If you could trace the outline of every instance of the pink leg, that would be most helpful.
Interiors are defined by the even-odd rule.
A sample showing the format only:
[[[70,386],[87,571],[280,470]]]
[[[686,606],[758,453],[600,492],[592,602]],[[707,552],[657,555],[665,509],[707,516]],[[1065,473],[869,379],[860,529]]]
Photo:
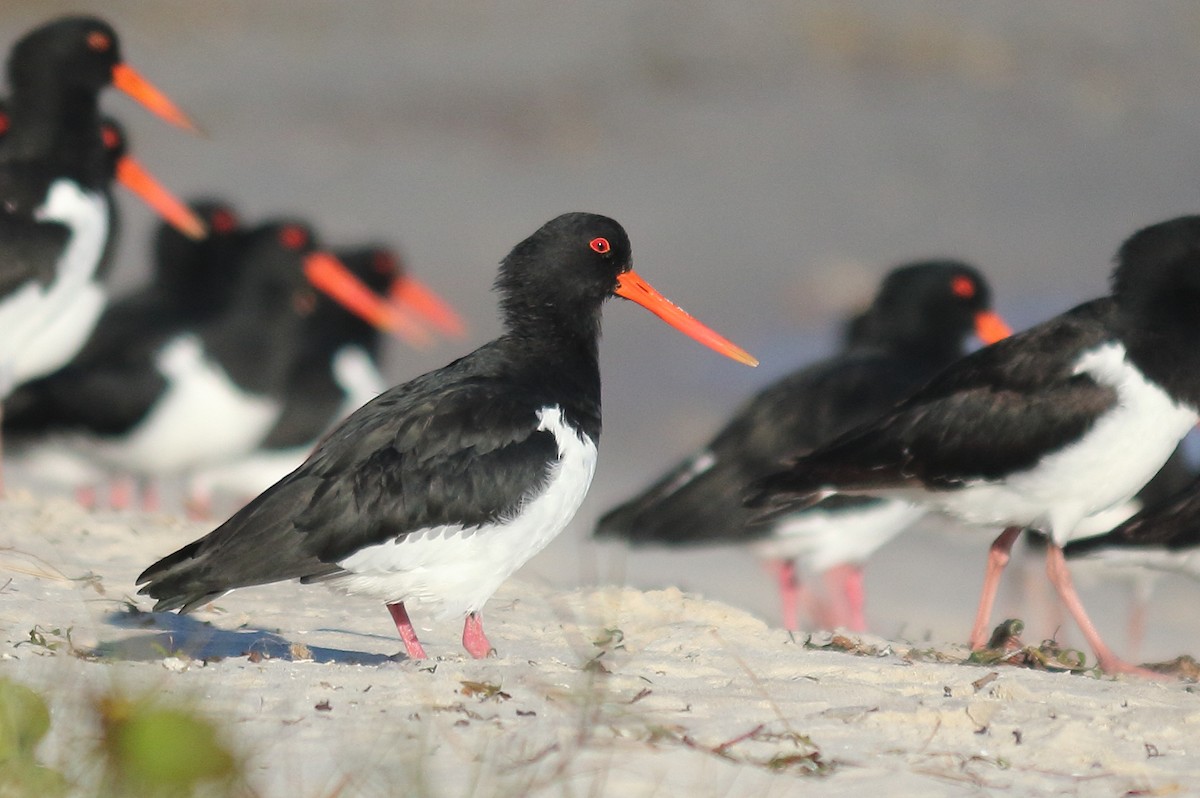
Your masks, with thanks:
[[[96,487],[89,485],[79,487],[75,491],[75,500],[85,509],[91,511],[96,509],[98,501]]]
[[[836,625],[844,626],[855,632],[865,632],[867,628],[864,609],[865,595],[863,583],[864,577],[863,569],[859,564],[843,563],[827,570],[823,576],[828,591],[833,597],[836,616],[834,620]]]
[[[115,510],[122,511],[129,509],[132,505],[135,490],[133,477],[127,475],[122,475],[113,479],[110,485],[110,507]]]
[[[1130,649],[1134,657],[1138,656],[1145,637],[1147,610],[1147,605],[1140,595],[1133,598],[1133,606],[1130,611],[1128,630],[1127,631]]]
[[[1131,605],[1128,628],[1127,632],[1131,656],[1137,658],[1144,642],[1148,609],[1152,591],[1151,582],[1139,581],[1132,588],[1130,601]]]
[[[190,520],[197,521],[204,521],[209,519],[212,514],[212,502],[211,497],[206,491],[197,489],[192,491],[185,501],[184,506],[186,515]]]
[[[475,659],[482,659],[496,654],[495,650],[487,639],[483,631],[481,619],[478,613],[473,612],[467,615],[465,620],[462,641],[464,647]]]
[[[788,560],[771,560],[765,564],[767,569],[773,573],[776,578],[781,599],[782,617],[784,628],[790,631],[799,631],[799,615],[800,593],[796,578],[794,561]]]
[[[398,632],[405,646],[408,657],[415,660],[426,659],[427,656],[417,637],[415,631],[402,602],[386,605],[395,623]]]
[[[1010,558],[1011,549],[1022,531],[1022,527],[1007,527],[991,544],[979,603],[976,616],[969,640],[969,645],[972,650],[978,650],[985,646],[990,636],[989,623],[1001,575]]]
[[[152,477],[144,477],[139,480],[141,492],[141,507],[144,512],[158,512],[161,508],[161,503],[156,480]]]
[[[1100,668],[1106,673],[1129,673],[1156,679],[1164,679],[1164,676],[1128,663],[1116,656],[1105,644],[1087,615],[1073,585],[1061,548],[1053,542],[1049,542],[1047,550],[1046,566],[1048,577],[1056,589],[1064,605],[1079,627],[1084,637],[1096,655]]]

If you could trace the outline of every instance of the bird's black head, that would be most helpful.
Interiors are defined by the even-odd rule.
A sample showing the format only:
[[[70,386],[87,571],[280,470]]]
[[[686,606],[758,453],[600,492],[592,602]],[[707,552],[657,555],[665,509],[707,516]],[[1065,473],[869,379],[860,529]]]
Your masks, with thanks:
[[[337,249],[334,254],[349,274],[361,281],[362,285],[382,298],[390,292],[395,282],[401,279],[404,272],[404,265],[397,253],[383,245],[369,245],[352,249]],[[313,315],[313,328],[332,341],[357,341],[371,348],[378,344],[381,334],[381,328],[352,311],[334,297],[323,292],[318,292],[316,309]]]
[[[46,90],[48,86],[61,85],[96,93],[113,82],[113,70],[121,61],[119,43],[115,31],[101,19],[85,16],[69,16],[47,23],[26,34],[12,48],[8,63],[9,80],[14,92]]]
[[[306,317],[316,306],[315,290],[305,276],[305,260],[316,249],[315,232],[304,222],[292,219],[281,219],[258,225],[241,236],[234,257],[233,269],[237,272],[236,302],[260,308],[264,314],[294,314]]]
[[[339,250],[335,253],[349,271],[361,280],[368,288],[378,293],[387,293],[396,281],[403,278],[407,270],[403,261],[396,251],[383,244],[373,244],[351,249]]]
[[[969,264],[954,259],[940,259],[915,262],[896,267],[886,275],[871,306],[848,324],[846,339],[847,346],[868,346],[899,350],[912,349],[930,353],[943,352],[950,357],[960,354],[966,338],[973,332],[988,344],[1008,334],[1008,329],[991,310],[991,289],[982,274]]]
[[[610,218],[589,213],[568,213],[551,220],[512,250],[502,263],[495,285],[501,293],[501,310],[510,335],[533,342],[569,338],[581,343],[586,350],[594,351],[599,334],[600,308],[606,298],[616,295],[642,305],[670,325],[719,352],[749,365],[757,365],[757,360],[674,305],[632,270],[630,242],[622,226]]]
[[[1147,376],[1167,386],[1173,397],[1200,406],[1200,312],[1200,216],[1185,216],[1152,225],[1133,234],[1119,249],[1112,277],[1112,296],[1118,310],[1116,324],[1130,355]]]
[[[1158,316],[1175,312],[1200,322],[1200,216],[1184,216],[1146,227],[1130,236],[1119,249],[1111,281],[1113,294],[1119,306],[1129,312]]]
[[[243,231],[236,210],[228,203],[215,199],[200,199],[189,203],[189,207],[205,224],[209,236],[199,241],[181,232],[171,223],[161,221],[155,232],[153,246],[154,280],[168,299],[204,317],[225,307],[231,297],[240,266],[234,253],[240,248],[237,238]]]
[[[609,217],[587,213],[567,213],[553,219],[514,247],[501,264],[495,287],[503,295],[500,302],[505,322],[510,328],[551,320],[558,324],[595,330],[599,322],[599,309],[604,300],[614,295],[618,285],[618,277],[631,269],[631,249],[628,237],[621,225]]]

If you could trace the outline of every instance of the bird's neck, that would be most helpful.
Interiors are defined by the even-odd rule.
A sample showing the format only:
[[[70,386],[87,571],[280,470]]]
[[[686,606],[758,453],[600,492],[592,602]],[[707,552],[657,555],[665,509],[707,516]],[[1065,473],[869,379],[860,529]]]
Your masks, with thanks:
[[[92,188],[99,188],[107,184],[106,155],[100,135],[99,112],[95,94],[81,89],[57,87],[47,91],[23,91],[13,96],[10,109],[11,122],[3,144],[4,159],[10,162],[24,162],[52,159],[71,177]]]
[[[601,395],[598,348],[599,321],[597,313],[595,323],[555,324],[543,326],[526,322],[510,326],[500,343],[518,380],[544,396],[547,403],[559,405],[569,421],[594,441],[598,441],[601,424],[600,417]]]

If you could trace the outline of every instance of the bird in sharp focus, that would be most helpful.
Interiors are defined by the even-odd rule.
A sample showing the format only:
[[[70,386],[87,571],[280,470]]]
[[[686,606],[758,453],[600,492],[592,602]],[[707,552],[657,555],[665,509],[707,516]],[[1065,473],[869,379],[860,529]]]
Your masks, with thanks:
[[[462,643],[472,657],[485,657],[493,648],[483,632],[480,609],[501,583],[561,531],[579,508],[593,476],[601,424],[598,349],[602,304],[613,295],[635,301],[687,335],[734,359],[753,366],[757,361],[665,299],[632,269],[630,242],[623,228],[609,217],[570,212],[548,222],[519,244],[502,261],[496,283],[504,329],[499,337],[446,366],[384,392],[332,430],[303,464],[256,498],[211,533],[155,563],[139,576],[140,592],[156,600],[155,610],[192,610],[235,588],[294,579],[373,597],[386,603],[410,658],[426,656],[407,612],[416,606],[440,619],[465,616]]]

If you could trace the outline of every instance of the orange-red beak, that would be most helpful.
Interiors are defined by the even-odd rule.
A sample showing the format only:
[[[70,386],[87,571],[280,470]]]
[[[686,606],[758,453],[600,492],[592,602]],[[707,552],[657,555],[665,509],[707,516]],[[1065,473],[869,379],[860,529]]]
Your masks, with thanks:
[[[316,252],[307,256],[304,262],[304,273],[310,283],[369,324],[394,334],[409,345],[420,348],[429,346],[432,340],[427,332],[421,325],[370,289],[334,256],[325,252]]]
[[[618,280],[617,295],[635,302],[644,307],[678,330],[712,349],[733,359],[753,367],[758,365],[758,360],[697,320],[667,299],[636,273],[631,270],[619,275]]]
[[[119,63],[112,68],[113,85],[133,98],[153,113],[170,123],[196,133],[200,132],[195,124],[163,93],[133,69],[124,63]]]
[[[168,191],[132,157],[127,155],[120,158],[116,165],[116,179],[123,185],[137,195],[169,223],[186,236],[195,240],[204,239],[207,234],[206,226],[202,219],[188,207]]]
[[[429,288],[411,276],[405,275],[393,281],[389,291],[389,299],[398,308],[411,310],[427,321],[444,334],[457,339],[465,336],[466,328],[459,314],[444,300]]]
[[[979,311],[975,317],[975,333],[986,344],[990,344],[1012,335],[1012,330],[1000,316],[993,311]]]

